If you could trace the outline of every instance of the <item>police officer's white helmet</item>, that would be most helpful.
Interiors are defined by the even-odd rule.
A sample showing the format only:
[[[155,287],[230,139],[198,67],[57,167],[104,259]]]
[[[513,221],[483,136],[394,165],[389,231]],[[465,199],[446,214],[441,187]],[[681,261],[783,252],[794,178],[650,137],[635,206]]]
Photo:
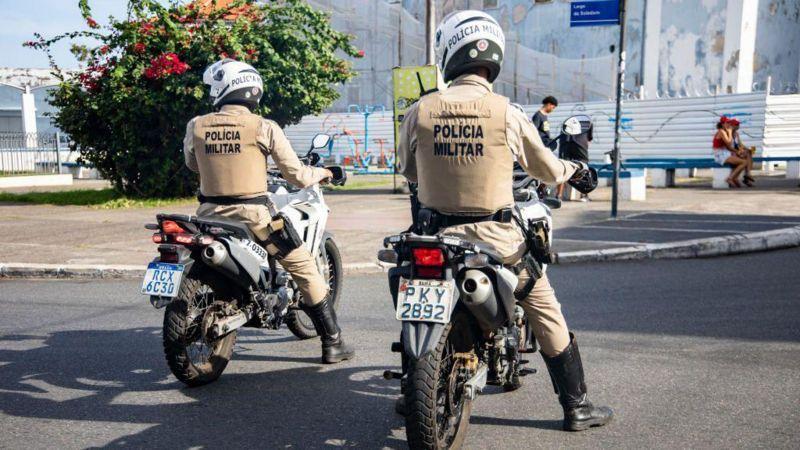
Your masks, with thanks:
[[[468,10],[452,12],[444,18],[437,29],[435,37],[435,44],[438,63],[445,81],[450,81],[469,70],[476,67],[484,67],[488,69],[490,74],[489,81],[493,82],[499,74],[503,61],[505,42],[505,36],[497,21],[490,15],[482,11]]]
[[[258,71],[251,65],[231,59],[224,59],[209,66],[202,75],[204,83],[210,85],[210,95],[212,103],[216,107],[231,103],[240,104],[253,108],[257,106],[263,94],[263,81]]]

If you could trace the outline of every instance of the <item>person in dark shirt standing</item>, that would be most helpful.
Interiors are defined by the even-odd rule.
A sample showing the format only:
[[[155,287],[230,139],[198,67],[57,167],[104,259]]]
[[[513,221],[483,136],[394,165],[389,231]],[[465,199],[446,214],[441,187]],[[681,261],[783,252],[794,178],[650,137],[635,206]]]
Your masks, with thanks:
[[[544,145],[551,150],[555,150],[557,144],[556,140],[550,137],[550,126],[548,120],[548,115],[554,111],[558,105],[558,102],[556,98],[552,96],[547,96],[542,101],[542,106],[532,117],[532,121],[540,136]]]

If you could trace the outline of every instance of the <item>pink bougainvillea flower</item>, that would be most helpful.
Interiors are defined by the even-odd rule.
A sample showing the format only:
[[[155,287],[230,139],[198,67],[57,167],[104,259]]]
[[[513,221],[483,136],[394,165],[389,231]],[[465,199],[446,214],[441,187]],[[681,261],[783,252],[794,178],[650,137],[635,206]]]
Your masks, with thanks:
[[[178,75],[187,71],[191,67],[184,62],[182,62],[177,54],[170,52],[168,53],[164,53],[155,58],[152,59],[149,67],[144,72],[144,77],[151,79],[157,79],[164,78],[170,75]]]
[[[363,58],[365,55],[365,51],[363,50],[359,50],[357,53],[357,57],[359,58]]]
[[[86,22],[89,27],[95,29],[99,27],[99,25],[92,17],[88,17],[87,19],[86,17]]]
[[[154,25],[150,23],[143,23],[140,27],[139,32],[146,35],[148,34],[154,30]]]
[[[99,65],[89,65],[86,70],[78,75],[78,79],[82,86],[89,92],[93,93],[98,91],[100,86],[99,82],[106,74],[109,70],[107,66]]]
[[[135,43],[133,47],[133,51],[137,53],[143,53],[146,49],[146,47],[144,43],[138,42],[136,43]]]

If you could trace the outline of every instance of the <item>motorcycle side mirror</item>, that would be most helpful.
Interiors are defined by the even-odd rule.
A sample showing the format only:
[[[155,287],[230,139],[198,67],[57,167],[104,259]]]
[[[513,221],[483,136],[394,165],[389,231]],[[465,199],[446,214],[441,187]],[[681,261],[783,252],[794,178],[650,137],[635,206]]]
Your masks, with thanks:
[[[561,208],[562,204],[562,203],[561,199],[554,197],[545,197],[542,201],[543,203],[551,209],[557,209]]]
[[[328,147],[331,140],[331,136],[327,134],[321,133],[314,136],[312,140],[311,149],[320,149]]]

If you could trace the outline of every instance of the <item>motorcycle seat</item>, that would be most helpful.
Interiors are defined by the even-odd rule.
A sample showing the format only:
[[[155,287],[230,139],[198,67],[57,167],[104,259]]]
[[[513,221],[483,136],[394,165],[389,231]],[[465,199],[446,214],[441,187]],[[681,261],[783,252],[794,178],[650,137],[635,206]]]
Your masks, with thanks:
[[[256,241],[255,237],[247,226],[243,223],[239,221],[222,217],[196,217],[194,222],[200,225],[211,227],[217,227],[230,232],[235,236],[241,238]]]

